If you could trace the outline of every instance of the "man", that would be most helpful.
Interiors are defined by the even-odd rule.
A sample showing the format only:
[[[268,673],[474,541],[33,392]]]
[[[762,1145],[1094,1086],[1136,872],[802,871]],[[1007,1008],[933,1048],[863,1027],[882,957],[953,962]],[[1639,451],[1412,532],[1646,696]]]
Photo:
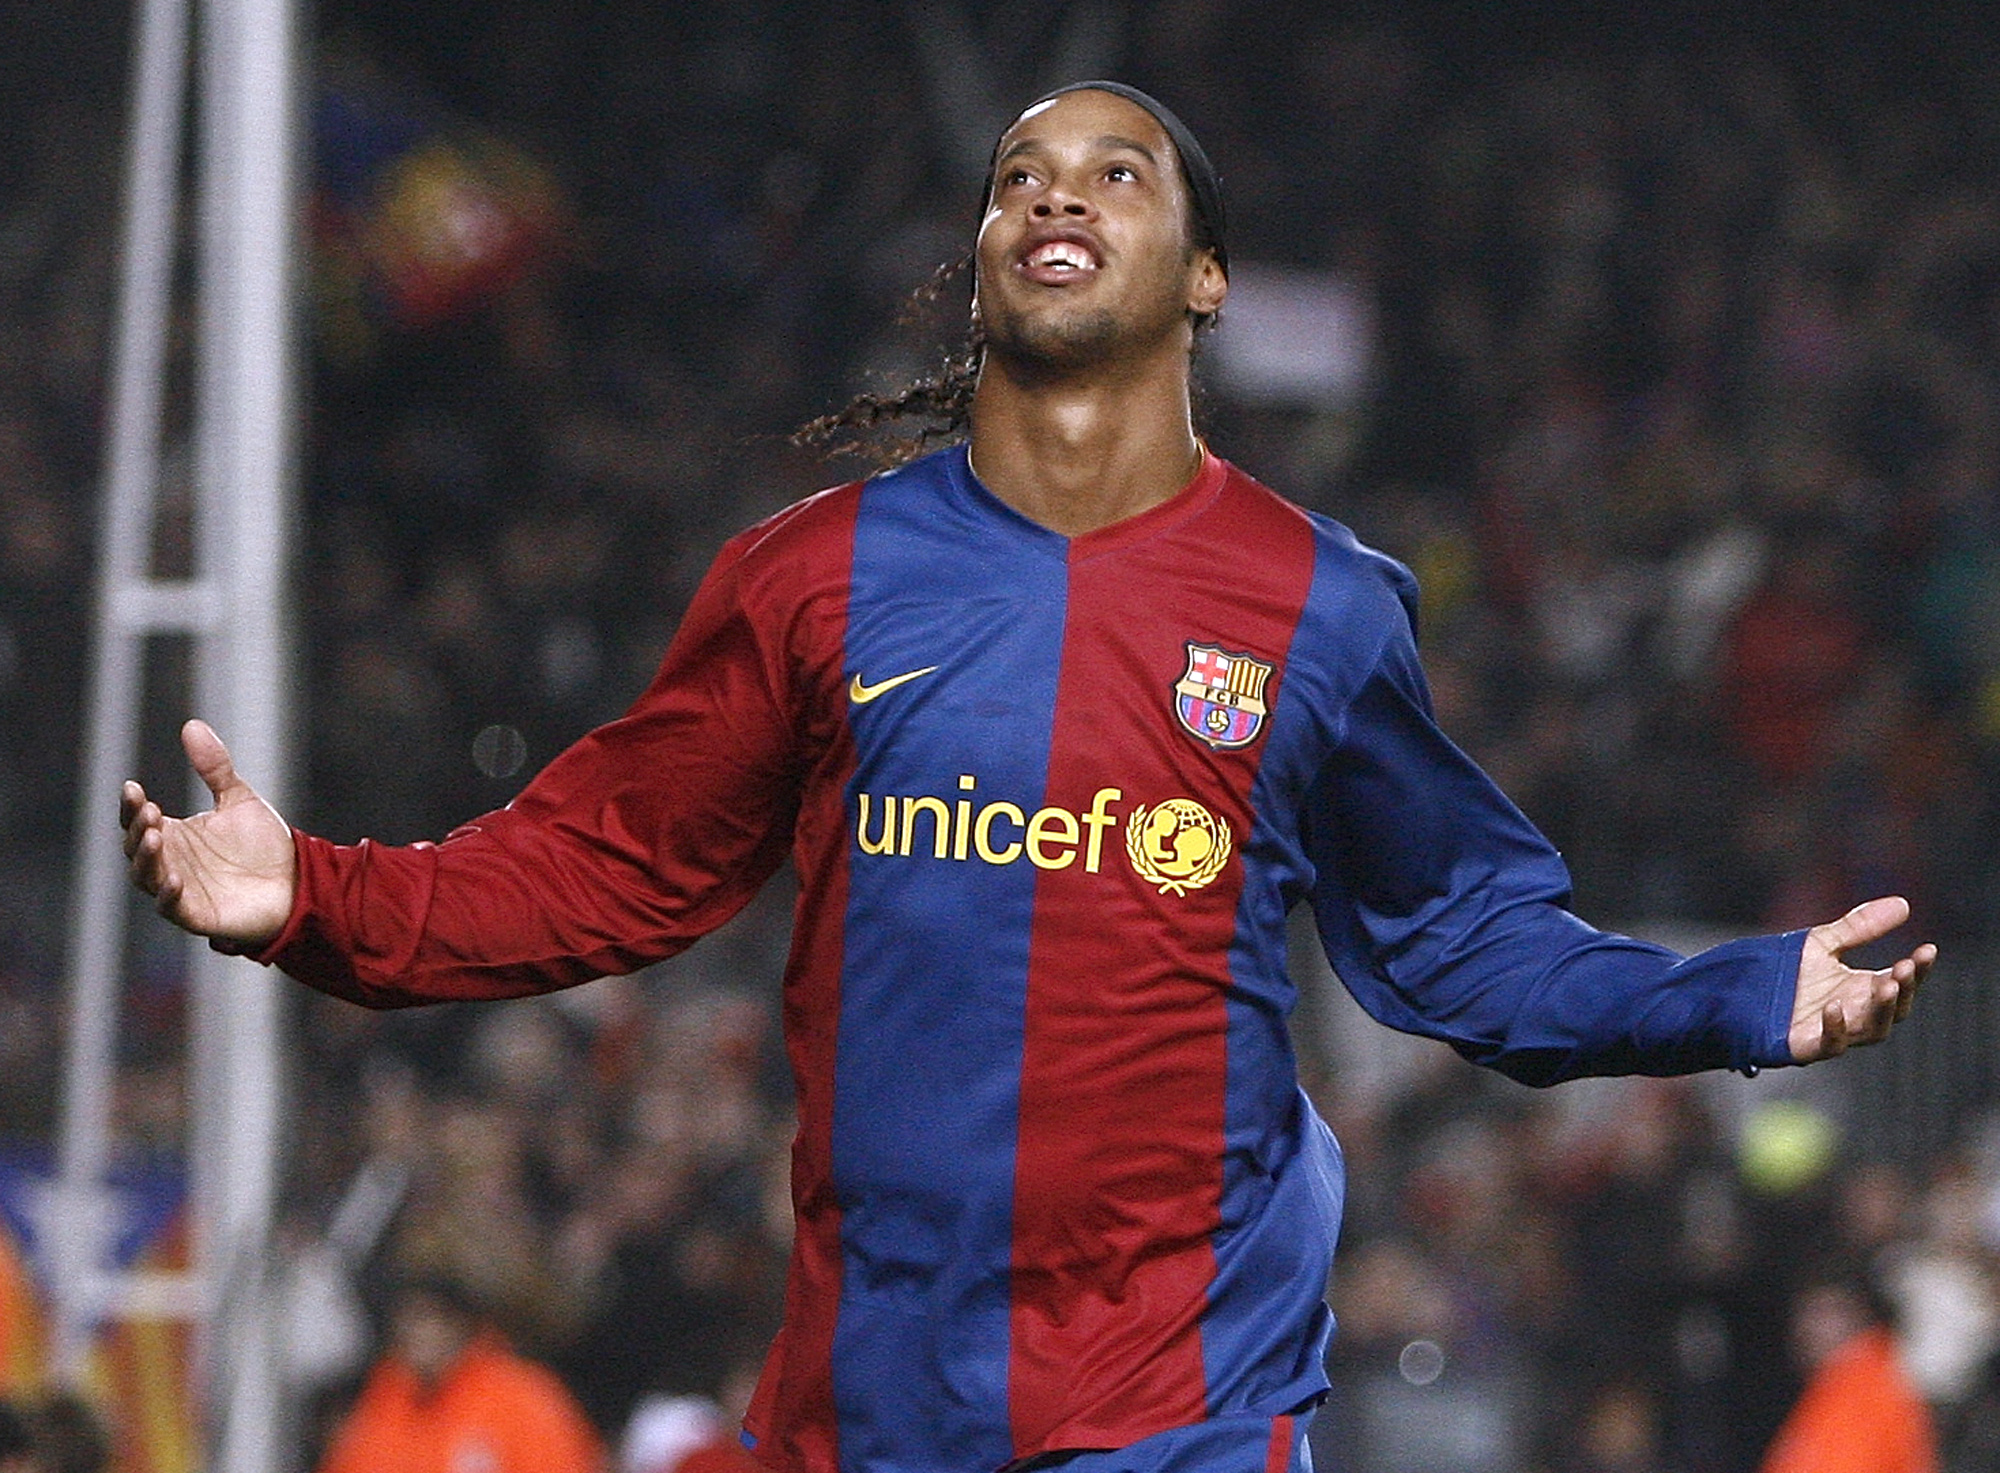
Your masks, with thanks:
[[[578,1404],[552,1372],[515,1354],[485,1322],[478,1306],[449,1275],[417,1274],[399,1280],[391,1296],[388,1349],[371,1371],[357,1400],[333,1438],[319,1473],[464,1473],[602,1473],[606,1465],[603,1448]]]
[[[1807,1381],[1804,1389],[1767,1451],[1759,1473],[1937,1473],[1940,1463],[1933,1413],[1901,1363],[1895,1307],[1868,1269],[1823,1269],[1793,1291],[1791,1332],[1794,1352]]]
[[[1840,955],[1903,922],[1902,901],[1877,900],[1809,933],[1735,943],[1691,959],[1592,930],[1563,910],[1568,876],[1545,840],[1435,728],[1414,649],[1409,575],[1209,454],[1190,426],[1192,335],[1227,295],[1227,252],[1213,169],[1171,112],[1130,88],[1092,82],[1043,98],[1001,136],[975,254],[976,373],[968,403],[970,442],[802,502],[732,541],[697,595],[654,683],[629,714],[565,752],[512,804],[432,846],[346,848],[291,831],[237,776],[214,733],[190,722],[183,739],[217,809],[175,821],[129,784],[122,805],[135,878],[174,920],[338,995],[376,1006],[538,992],[671,954],[734,913],[789,852],[803,883],[784,1001],[800,1114],[792,1183],[798,1222],[784,1326],[747,1419],[747,1442],[774,1469],[974,1471],[1060,1464],[1070,1473],[1306,1468],[1305,1422],[1324,1390],[1325,1286],[1343,1193],[1339,1151],[1294,1082],[1283,916],[1309,899],[1336,971],[1374,1014],[1526,1080],[1814,1060],[1881,1037],[1907,1010],[1935,952],[1926,945],[1880,973],[1847,969]]]

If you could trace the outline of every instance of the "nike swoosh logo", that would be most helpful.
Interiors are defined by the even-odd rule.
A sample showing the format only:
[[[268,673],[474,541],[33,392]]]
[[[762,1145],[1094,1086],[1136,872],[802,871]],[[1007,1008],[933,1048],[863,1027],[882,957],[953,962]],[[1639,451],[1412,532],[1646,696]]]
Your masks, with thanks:
[[[858,673],[852,676],[848,694],[852,703],[857,705],[869,703],[890,690],[936,671],[939,667],[934,665],[900,674],[871,685],[864,683]]]

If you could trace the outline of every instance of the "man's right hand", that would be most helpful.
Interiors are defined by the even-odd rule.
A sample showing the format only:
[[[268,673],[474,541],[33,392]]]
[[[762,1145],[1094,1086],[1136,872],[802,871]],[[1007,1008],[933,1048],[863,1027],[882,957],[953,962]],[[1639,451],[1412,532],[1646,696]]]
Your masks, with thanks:
[[[214,809],[182,819],[167,816],[136,781],[124,782],[119,816],[125,832],[124,846],[135,885],[154,897],[160,913],[186,929],[234,949],[257,950],[276,937],[290,916],[296,890],[296,853],[290,828],[274,809],[237,775],[226,746],[206,723],[190,719],[181,730],[182,744],[192,766],[215,797]]]

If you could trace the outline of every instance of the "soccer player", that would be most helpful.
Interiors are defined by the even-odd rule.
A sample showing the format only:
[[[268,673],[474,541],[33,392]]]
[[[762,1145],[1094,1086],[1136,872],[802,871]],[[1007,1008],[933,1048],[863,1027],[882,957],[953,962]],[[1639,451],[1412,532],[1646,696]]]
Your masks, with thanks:
[[[1166,107],[1116,83],[1087,83],[1036,102],[999,139],[974,255],[974,370],[926,390],[920,404],[966,418],[966,441],[799,503],[731,541],[697,593],[653,683],[628,713],[559,756],[513,803],[430,845],[344,847],[290,829],[237,774],[215,733],[191,721],[183,742],[216,807],[177,820],[128,783],[121,808],[135,878],[173,921],[371,1007],[543,992],[670,955],[733,914],[789,853],[802,883],[783,1002],[800,1119],[792,1172],[797,1231],[783,1325],[747,1420],[746,1442],[773,1469],[1164,1473],[1301,1469],[1331,1320],[1322,1302],[1344,1191],[1338,1147],[1296,1087],[1284,916],[1309,902],[1335,971],[1373,1015],[1525,1081],[1813,1061],[1883,1037],[1907,1012],[1936,952],[1927,944],[1878,972],[1841,959],[1906,920],[1904,901],[1879,898],[1811,931],[1735,942],[1690,958],[1593,929],[1566,911],[1568,874],[1544,838],[1436,728],[1414,648],[1410,576],[1210,453],[1190,425],[1190,347],[1228,291],[1225,225],[1213,168]]]

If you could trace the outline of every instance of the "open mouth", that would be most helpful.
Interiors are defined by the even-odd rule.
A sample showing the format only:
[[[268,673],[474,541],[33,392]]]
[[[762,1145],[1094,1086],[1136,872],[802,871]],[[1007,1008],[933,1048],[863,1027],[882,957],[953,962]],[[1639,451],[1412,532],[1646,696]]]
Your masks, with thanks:
[[[1044,241],[1031,247],[1020,259],[1020,270],[1031,279],[1044,284],[1055,284],[1082,279],[1096,272],[1101,264],[1094,250],[1086,244],[1075,239],[1059,238]]]

